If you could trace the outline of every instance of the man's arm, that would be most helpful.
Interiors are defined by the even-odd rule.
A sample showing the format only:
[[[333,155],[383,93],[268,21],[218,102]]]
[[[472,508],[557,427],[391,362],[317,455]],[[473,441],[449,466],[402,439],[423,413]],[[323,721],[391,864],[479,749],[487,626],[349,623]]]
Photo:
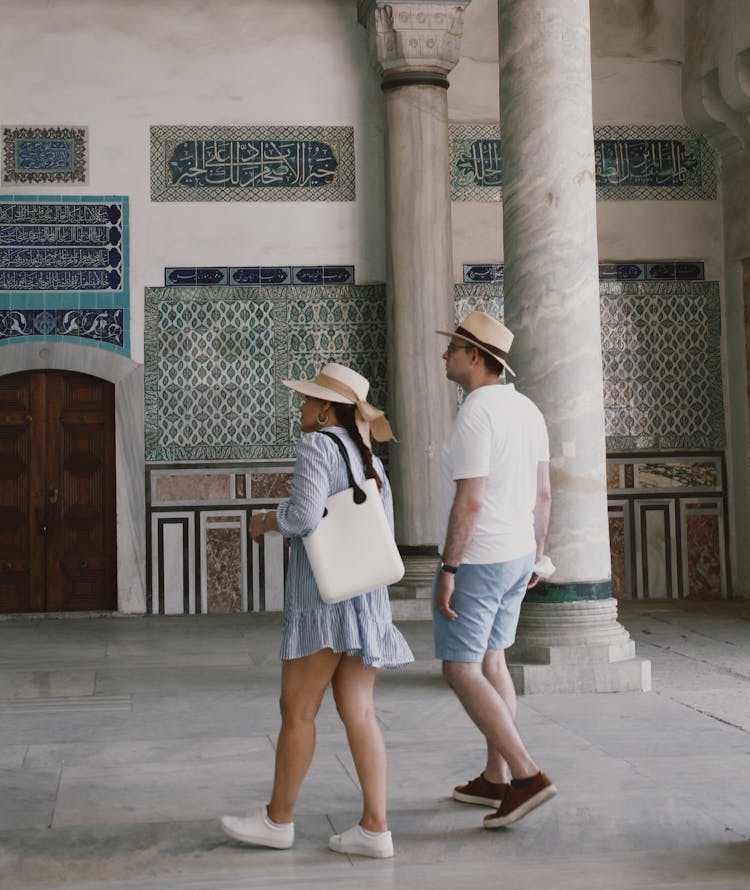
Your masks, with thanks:
[[[487,476],[456,480],[456,491],[450,513],[443,559],[448,565],[460,565],[465,550],[473,534],[477,519],[481,510],[487,481]],[[439,576],[436,597],[436,603],[439,613],[449,620],[453,620],[458,616],[449,606],[453,594],[455,581],[454,575],[442,571]]]
[[[549,461],[540,461],[537,465],[537,492],[535,506],[533,511],[534,529],[536,545],[536,561],[540,560],[544,553],[549,526],[551,507],[551,487]],[[527,587],[533,587],[538,583],[539,577],[533,572]]]

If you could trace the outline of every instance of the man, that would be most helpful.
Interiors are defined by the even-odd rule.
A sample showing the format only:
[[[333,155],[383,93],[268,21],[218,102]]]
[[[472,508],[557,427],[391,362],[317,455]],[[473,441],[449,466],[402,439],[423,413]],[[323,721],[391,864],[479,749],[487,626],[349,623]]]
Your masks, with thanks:
[[[453,332],[439,331],[451,338],[444,356],[447,378],[461,386],[466,395],[444,448],[443,464],[448,494],[442,518],[442,563],[434,581],[433,612],[436,657],[443,661],[443,675],[488,743],[485,772],[464,786],[457,786],[452,796],[462,802],[498,808],[484,819],[484,828],[495,829],[511,824],[554,795],[557,790],[527,752],[515,724],[516,696],[503,651],[513,643],[525,590],[538,582],[535,565],[543,557],[551,505],[548,438],[544,419],[535,405],[511,384],[498,385],[503,370],[514,373],[505,361],[514,336],[508,328],[484,312],[471,312]]]

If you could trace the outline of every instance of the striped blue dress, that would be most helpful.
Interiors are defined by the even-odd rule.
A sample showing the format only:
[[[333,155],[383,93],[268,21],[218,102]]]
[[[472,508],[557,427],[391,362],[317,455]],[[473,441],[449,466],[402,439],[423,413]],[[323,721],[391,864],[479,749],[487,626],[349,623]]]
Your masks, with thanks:
[[[286,582],[285,604],[280,656],[282,660],[304,657],[326,648],[360,657],[364,666],[397,668],[413,662],[413,655],[401,632],[393,625],[387,587],[381,587],[357,597],[331,605],[322,601],[301,539],[316,528],[321,519],[327,498],[349,486],[344,462],[335,443],[323,434],[311,433],[302,436],[296,451],[296,460],[289,500],[279,505],[277,515],[278,528],[284,536],[292,539]],[[328,428],[346,445],[355,479],[360,483],[364,478],[364,469],[358,448],[344,428],[336,426]],[[390,524],[393,529],[393,507],[391,490],[381,461],[374,456],[373,464],[383,482],[381,494]]]

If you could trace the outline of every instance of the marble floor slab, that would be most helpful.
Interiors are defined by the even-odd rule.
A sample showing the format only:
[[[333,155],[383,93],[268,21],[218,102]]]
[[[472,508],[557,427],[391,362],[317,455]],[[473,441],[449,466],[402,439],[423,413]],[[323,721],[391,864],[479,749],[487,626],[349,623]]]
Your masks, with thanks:
[[[327,851],[327,837],[359,819],[359,795],[353,763],[330,694],[325,697],[318,720],[318,749],[298,802],[295,848],[286,852],[246,847],[223,836],[217,818],[268,798],[278,723],[278,615],[16,619],[0,621],[0,887],[4,890],[229,890],[270,888],[440,890],[486,886],[514,890],[746,890],[750,887],[750,603],[657,603],[623,603],[620,618],[635,639],[638,655],[652,660],[653,692],[529,696],[519,699],[519,724],[528,748],[558,784],[559,796],[509,829],[489,833],[482,828],[483,808],[459,805],[450,799],[451,786],[478,774],[485,753],[482,739],[442,679],[433,657],[429,622],[401,623],[418,659],[404,671],[381,673],[377,689],[378,714],[389,751],[389,816],[397,856],[388,862],[341,856]]]

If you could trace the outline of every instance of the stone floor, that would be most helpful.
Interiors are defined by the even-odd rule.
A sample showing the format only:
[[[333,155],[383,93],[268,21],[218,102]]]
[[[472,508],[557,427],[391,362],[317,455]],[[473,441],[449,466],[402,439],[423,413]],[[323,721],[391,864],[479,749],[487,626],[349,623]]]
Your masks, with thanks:
[[[378,707],[389,751],[390,820],[397,852],[394,860],[378,861],[337,855],[325,849],[329,834],[347,827],[358,817],[358,794],[348,750],[330,698],[326,699],[319,720],[318,751],[298,804],[296,848],[284,852],[245,847],[223,836],[217,818],[268,798],[277,720],[279,616],[14,618],[0,622],[0,887],[136,890],[274,888],[463,888],[496,885],[504,890],[668,890],[748,890],[750,881],[750,603],[682,604],[625,604],[620,614],[642,657],[652,659],[653,693],[528,696],[520,701],[519,723],[530,750],[559,786],[559,796],[509,829],[489,833],[481,828],[483,810],[450,801],[451,786],[478,773],[484,755],[478,735],[442,681],[432,655],[429,622],[401,623],[418,659],[414,667],[379,678]]]

